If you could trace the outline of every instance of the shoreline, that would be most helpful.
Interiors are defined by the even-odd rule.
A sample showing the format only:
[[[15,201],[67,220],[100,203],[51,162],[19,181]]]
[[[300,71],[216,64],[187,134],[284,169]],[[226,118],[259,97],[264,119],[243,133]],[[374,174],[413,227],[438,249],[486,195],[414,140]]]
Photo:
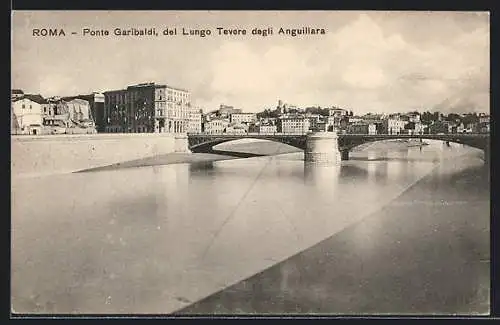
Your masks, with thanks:
[[[70,171],[70,170],[40,174],[13,173],[13,179],[19,178],[20,179],[38,177],[45,177],[64,174],[94,172],[116,170],[130,168],[161,166],[175,164],[190,164],[228,160],[267,156],[274,156],[302,152],[301,150],[279,142],[263,141],[258,141],[248,142],[223,144],[214,148],[214,153],[186,153],[176,152],[125,161],[108,165]],[[370,150],[378,150],[383,151],[396,150],[429,145],[425,142],[402,140],[390,140],[388,141],[368,143],[354,148],[353,151],[358,152]]]

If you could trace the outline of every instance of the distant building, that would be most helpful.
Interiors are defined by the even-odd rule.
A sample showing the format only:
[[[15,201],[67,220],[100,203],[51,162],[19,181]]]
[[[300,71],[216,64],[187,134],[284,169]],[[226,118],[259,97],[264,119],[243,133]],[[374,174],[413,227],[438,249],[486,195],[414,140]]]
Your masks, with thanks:
[[[367,123],[360,122],[358,123],[352,124],[348,126],[348,130],[347,130],[349,134],[366,134],[373,135],[377,134],[377,131],[376,124],[372,123],[371,124]]]
[[[274,134],[278,132],[277,127],[276,125],[268,124],[261,124],[259,127],[258,132],[261,134]]]
[[[320,122],[320,120],[321,116],[317,114],[306,114],[306,117],[309,121],[309,130],[315,131],[318,129],[318,125]]]
[[[276,108],[276,110],[277,110],[279,114],[284,114],[285,112],[285,106],[286,106],[283,102],[282,100],[278,100],[278,104]]]
[[[91,110],[90,103],[86,100],[78,98],[68,97],[71,99],[52,98],[48,100],[48,104],[43,109],[43,117],[44,133],[53,134],[57,133],[78,134],[84,134],[95,133],[97,132]]]
[[[63,97],[62,100],[69,101],[73,99],[80,99],[85,100],[89,103],[90,113],[90,117],[93,121],[98,132],[105,132],[106,121],[104,116],[105,98],[104,94],[95,92],[91,94]]]
[[[405,115],[408,117],[409,122],[417,123],[421,123],[421,118],[419,113],[417,112],[412,112],[414,113],[409,113]]]
[[[224,118],[228,118],[233,114],[242,113],[241,109],[236,109],[232,106],[221,104],[219,109],[217,112],[217,116],[220,117]]]
[[[349,116],[348,118],[348,122],[351,123],[359,123],[363,122],[363,118],[362,118],[358,116]]]
[[[333,131],[334,129],[338,129],[338,128],[340,124],[340,117],[332,116],[328,116],[325,120],[327,130],[329,131]]]
[[[280,118],[278,126],[278,131],[282,133],[289,134],[304,134],[308,132],[310,128],[310,120],[304,117],[298,116],[296,117],[288,117]]]
[[[408,120],[401,119],[400,115],[395,114],[395,115],[388,116],[383,122],[384,122],[384,127],[385,133],[395,135],[404,133],[405,126],[408,122]]]
[[[224,133],[229,134],[247,134],[248,132],[248,126],[244,124],[240,123],[230,123],[226,128],[224,132]]]
[[[329,112],[329,116],[346,116],[350,113],[347,110],[339,108],[333,107],[335,108],[330,108],[328,112]]]
[[[490,131],[490,115],[482,113],[480,113],[478,117],[478,132],[483,133],[489,133]]]
[[[130,86],[125,89],[104,92],[105,100],[105,108],[104,112],[105,124],[105,132],[138,133],[186,133],[188,129],[191,100],[190,92],[186,90],[165,85],[152,83],[145,83]]]
[[[207,134],[223,134],[230,123],[228,119],[222,118],[218,118],[216,119],[212,119],[204,123],[203,128],[203,132]]]
[[[94,121],[92,117],[92,113],[91,111],[90,104],[87,100],[79,99],[81,98],[76,98],[65,102],[68,107],[68,116],[72,124],[76,126],[83,127],[94,127]]]
[[[294,111],[298,111],[299,109],[296,105],[284,103],[282,100],[278,100],[278,104],[276,108],[277,112],[280,114],[286,114]]]
[[[251,123],[256,121],[257,119],[257,117],[255,113],[233,113],[231,114],[230,115],[230,122],[233,123]]]
[[[189,114],[189,118],[188,133],[201,133],[202,131],[202,115],[201,110],[191,110]]]
[[[327,123],[324,121],[318,121],[314,127],[310,127],[310,130],[316,132],[324,132],[329,131]]]
[[[478,133],[479,131],[479,124],[477,123],[470,123],[466,125],[466,132],[469,133]]]
[[[480,113],[478,117],[479,120],[477,121],[481,124],[491,123],[490,122],[490,115],[484,114],[485,113]]]
[[[12,116],[11,129],[11,134],[26,134],[37,135],[42,134],[43,122],[43,110],[47,103],[47,101],[40,95],[25,94],[22,97],[18,97],[12,100],[11,107]]]
[[[374,123],[381,123],[383,120],[383,116],[379,114],[375,114],[370,113],[363,115],[361,118],[364,123],[369,123],[367,124]]]

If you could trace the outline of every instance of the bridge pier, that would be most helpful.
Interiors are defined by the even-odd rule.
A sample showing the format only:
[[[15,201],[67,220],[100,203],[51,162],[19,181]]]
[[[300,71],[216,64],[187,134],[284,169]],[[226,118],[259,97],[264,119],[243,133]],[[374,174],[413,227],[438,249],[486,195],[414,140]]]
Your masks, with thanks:
[[[336,132],[316,132],[308,135],[306,139],[306,148],[304,152],[304,159],[306,162],[323,163],[335,164],[339,164],[341,160],[340,157],[340,153],[338,147],[338,137]]]

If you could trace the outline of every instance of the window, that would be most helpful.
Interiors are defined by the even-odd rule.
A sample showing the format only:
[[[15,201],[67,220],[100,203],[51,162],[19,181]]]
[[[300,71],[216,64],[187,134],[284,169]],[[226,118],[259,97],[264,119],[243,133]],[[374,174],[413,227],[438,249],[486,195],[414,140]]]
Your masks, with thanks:
[[[22,104],[22,109],[26,108],[25,107],[25,104]]]

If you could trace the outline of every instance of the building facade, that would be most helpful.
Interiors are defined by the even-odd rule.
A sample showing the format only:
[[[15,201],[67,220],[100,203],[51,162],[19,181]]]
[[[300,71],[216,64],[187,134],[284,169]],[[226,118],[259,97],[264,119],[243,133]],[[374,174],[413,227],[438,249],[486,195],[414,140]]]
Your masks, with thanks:
[[[366,134],[373,135],[377,134],[377,131],[376,124],[372,123],[357,123],[348,126],[348,133],[351,134]]]
[[[402,119],[398,116],[388,116],[383,122],[385,133],[395,135],[404,133],[405,126],[408,122],[408,120],[404,120]]]
[[[24,134],[37,135],[42,134],[43,126],[43,112],[48,102],[40,95],[32,95],[28,94],[11,100],[11,114],[12,112],[11,131],[12,134]]]
[[[189,127],[189,122],[191,102],[191,96],[189,91],[165,85],[161,85],[153,83],[145,83],[130,86],[125,89],[104,92],[105,101],[104,108],[105,132],[136,133],[186,133]]]
[[[230,116],[230,122],[233,123],[239,123],[237,124],[246,123],[252,123],[256,121],[257,119],[257,115],[254,113],[232,113]]]
[[[331,108],[328,110],[329,116],[339,116],[339,117],[343,116],[347,116],[349,112],[347,110],[339,108]]]
[[[228,119],[218,118],[216,119],[212,119],[204,123],[204,128],[203,132],[209,134],[223,134],[226,130],[230,123]]]
[[[48,103],[43,109],[43,119],[44,133],[51,134],[65,133],[70,134],[89,134],[96,133],[95,123],[92,115],[90,103],[86,100],[80,98],[70,97],[64,99],[57,97],[48,99]]]
[[[218,111],[216,113],[217,116],[220,117],[224,118],[228,118],[233,114],[243,113],[241,109],[236,109],[232,106],[221,104]]]
[[[258,132],[261,134],[274,134],[278,132],[277,127],[276,125],[266,124],[268,125],[264,125],[260,124]]]
[[[285,118],[280,118],[278,126],[278,131],[282,133],[289,134],[304,134],[308,132],[310,128],[310,123],[308,118],[300,117],[283,117]]]
[[[482,113],[480,113],[478,117],[478,132],[483,133],[489,133],[490,131],[490,115]]]
[[[201,133],[202,131],[202,115],[203,115],[200,110],[191,110],[189,114],[189,115],[188,133]]]
[[[240,123],[230,123],[226,128],[224,132],[224,133],[228,134],[239,135],[247,134],[248,132],[248,127],[246,124]]]
[[[89,115],[93,122],[98,133],[99,132],[105,132],[105,119],[104,115],[105,97],[102,93],[95,92],[91,94],[63,97],[62,99],[66,101],[70,101],[74,99],[79,99],[84,100],[88,102],[90,111],[89,110]]]

